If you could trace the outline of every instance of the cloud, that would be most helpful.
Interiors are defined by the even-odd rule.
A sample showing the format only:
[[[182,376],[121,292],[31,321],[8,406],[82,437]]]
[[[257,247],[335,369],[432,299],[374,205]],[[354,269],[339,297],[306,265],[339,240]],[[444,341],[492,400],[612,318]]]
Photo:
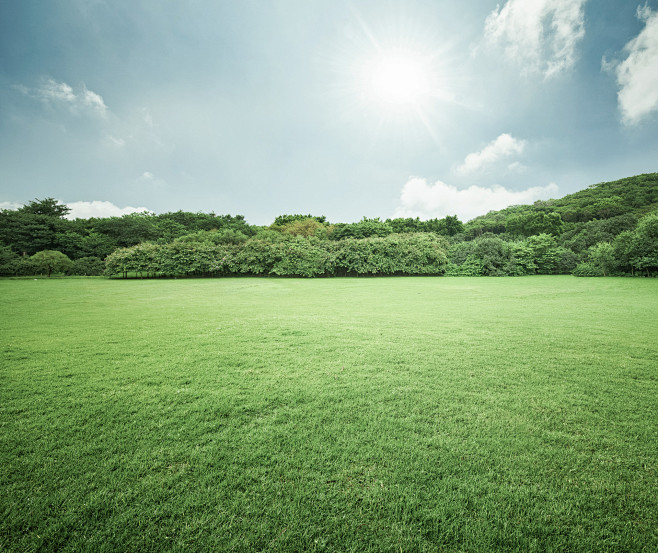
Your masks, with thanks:
[[[119,148],[125,146],[126,142],[123,138],[114,136],[112,135],[108,135],[107,138],[111,144]]]
[[[97,112],[101,117],[106,117],[108,109],[104,102],[102,97],[98,94],[83,87],[83,91],[81,95],[81,100],[84,105],[89,107],[93,110]]]
[[[0,201],[0,210],[16,210],[22,207],[24,205],[16,202],[4,201]]]
[[[73,88],[65,83],[59,83],[51,79],[36,90],[38,96],[45,100],[68,102],[72,103],[76,101],[76,96],[73,92]]]
[[[85,219],[93,217],[98,218],[118,216],[117,217],[131,213],[139,213],[150,210],[144,207],[133,207],[129,206],[121,208],[108,201],[92,201],[88,202],[82,201],[65,203],[71,210],[66,219],[73,219],[80,218]]]
[[[528,204],[540,199],[548,199],[558,193],[558,187],[552,183],[544,187],[539,186],[517,191],[507,189],[501,186],[496,185],[489,187],[471,186],[465,189],[459,189],[454,186],[438,181],[431,185],[424,178],[412,177],[406,183],[402,189],[395,217],[419,217],[424,220],[434,218],[438,218],[456,214],[461,220],[466,221],[494,210],[499,210],[511,205]]]
[[[14,88],[27,96],[38,99],[51,105],[66,105],[72,112],[77,113],[84,111],[91,112],[103,118],[107,118],[108,109],[101,95],[98,94],[88,89],[83,85],[81,90],[77,92],[69,85],[63,82],[58,82],[53,79],[49,79],[38,87],[34,88],[30,88],[23,85],[16,85]]]
[[[485,24],[485,38],[491,43],[503,47],[507,57],[522,64],[525,71],[542,73],[547,78],[555,76],[573,66],[576,58],[576,47],[585,35],[584,22],[584,6],[588,0],[509,0],[502,8],[498,6],[487,18]]]
[[[523,152],[525,145],[525,141],[517,139],[506,133],[499,136],[480,151],[468,154],[463,163],[456,168],[457,174],[464,175],[471,174],[481,170],[484,166],[495,163],[499,159]],[[511,163],[510,168],[515,165]]]
[[[602,65],[604,69],[612,69],[616,74],[617,82],[619,86],[618,99],[618,104],[622,114],[622,121],[629,126],[638,123],[641,119],[658,110],[658,12],[653,11],[647,5],[637,7],[637,17],[645,22],[645,26],[639,35],[626,44],[624,51],[628,53],[627,58],[620,63],[608,63],[604,57]]]

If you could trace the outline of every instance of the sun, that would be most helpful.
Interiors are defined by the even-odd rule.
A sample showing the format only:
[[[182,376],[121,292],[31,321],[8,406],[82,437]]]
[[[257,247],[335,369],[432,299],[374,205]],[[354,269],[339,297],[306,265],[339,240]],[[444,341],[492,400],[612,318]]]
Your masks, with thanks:
[[[456,102],[453,91],[455,80],[452,69],[450,46],[443,41],[433,29],[426,29],[419,17],[404,10],[396,11],[377,19],[375,27],[354,9],[354,20],[349,21],[341,36],[346,39],[337,44],[329,59],[335,84],[327,88],[327,96],[335,99],[344,112],[343,120],[364,128],[374,136],[393,140],[402,139],[409,144],[408,136],[422,136],[425,140],[428,131],[432,139],[438,141],[436,130],[445,116],[447,106]]]
[[[369,95],[379,103],[389,107],[400,108],[417,107],[426,101],[430,94],[430,69],[420,56],[407,52],[386,52],[380,54],[369,63],[366,78],[366,87]]]

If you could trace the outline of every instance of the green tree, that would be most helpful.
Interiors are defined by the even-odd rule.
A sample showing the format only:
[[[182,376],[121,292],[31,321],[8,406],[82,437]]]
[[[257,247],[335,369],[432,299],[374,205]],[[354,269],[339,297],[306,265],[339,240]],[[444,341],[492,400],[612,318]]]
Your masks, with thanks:
[[[309,237],[319,235],[321,230],[326,228],[326,226],[315,218],[308,218],[304,219],[296,219],[279,226],[273,227],[285,234],[296,236]]]
[[[561,252],[557,244],[555,237],[548,234],[542,234],[531,236],[525,241],[533,253],[533,260],[537,268],[536,271],[539,274],[554,274],[557,270],[561,257]]]
[[[105,264],[101,258],[90,256],[77,259],[72,261],[72,266],[67,273],[72,275],[87,276],[98,276],[102,275],[105,269]]]
[[[600,270],[603,276],[607,276],[617,268],[617,262],[614,255],[614,247],[608,242],[601,242],[589,248],[588,256],[591,263]]]
[[[53,198],[46,198],[42,200],[36,199],[21,207],[18,211],[26,214],[41,215],[49,217],[62,218],[66,216],[71,210],[68,206],[61,204]]]
[[[314,216],[309,214],[307,215],[296,214],[292,215],[283,215],[277,216],[272,224],[273,227],[282,227],[291,223],[298,221],[302,221],[310,219],[314,220],[321,224],[326,224],[327,220],[325,216]]]
[[[563,229],[564,223],[559,213],[555,212],[535,211],[525,213],[511,216],[506,221],[505,226],[508,233],[517,236],[523,236],[528,237],[533,235],[544,234],[559,235]]]
[[[333,268],[332,256],[330,250],[330,244],[326,241],[322,241],[315,238],[308,239],[298,236],[293,239],[277,243],[274,247],[276,260],[273,265],[272,273],[283,276],[293,276],[314,277],[328,274]]]
[[[386,236],[394,232],[390,224],[382,221],[378,218],[370,219],[364,217],[360,222],[348,224],[342,223],[334,225],[331,237],[334,240],[339,240],[345,238],[354,238],[359,239],[373,237],[379,237]]]
[[[59,251],[49,250],[44,250],[34,254],[31,258],[31,260],[37,272],[46,273],[49,278],[53,272],[65,272],[72,268],[73,264],[69,257]]]
[[[658,270],[658,211],[644,216],[639,222],[633,234],[631,246],[631,263],[637,270],[646,271],[647,277],[653,272]]]
[[[623,231],[616,236],[612,244],[613,248],[613,254],[619,270],[633,274],[634,270],[631,260],[633,253],[633,247],[634,231]]]

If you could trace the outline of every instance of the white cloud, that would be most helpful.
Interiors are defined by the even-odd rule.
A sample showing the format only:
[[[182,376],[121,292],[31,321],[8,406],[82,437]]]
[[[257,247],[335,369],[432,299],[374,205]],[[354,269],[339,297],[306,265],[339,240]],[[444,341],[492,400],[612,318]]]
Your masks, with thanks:
[[[80,98],[81,98],[82,103],[98,113],[102,117],[106,117],[108,109],[104,102],[102,97],[98,94],[83,87],[83,91]]]
[[[0,201],[0,210],[16,210],[22,207],[24,205],[16,202],[4,201]]]
[[[57,81],[53,79],[49,79],[37,88],[32,89],[23,85],[16,85],[14,88],[27,96],[39,99],[51,105],[65,105],[71,110],[76,113],[82,110],[90,111],[103,118],[107,117],[108,109],[101,96],[83,86],[81,90],[76,93],[72,87],[66,83]]]
[[[73,88],[65,83],[59,83],[54,80],[50,79],[37,90],[37,95],[46,100],[51,100],[67,102],[76,102],[76,96],[73,92]]]
[[[138,213],[150,210],[144,207],[131,207],[129,206],[121,208],[108,201],[93,201],[89,202],[82,201],[65,203],[72,210],[65,218],[70,219],[82,218],[84,219],[94,217],[98,218],[120,216],[132,213]]]
[[[540,199],[548,199],[558,193],[558,187],[552,183],[543,187],[539,186],[517,191],[507,189],[501,186],[496,185],[489,187],[471,186],[465,189],[459,189],[454,186],[438,181],[431,185],[424,178],[412,177],[407,182],[402,189],[395,217],[419,217],[424,220],[434,218],[439,218],[455,214],[464,222],[477,216],[485,214],[492,210],[499,210],[511,205],[528,204]]]
[[[468,154],[463,163],[456,168],[456,172],[461,175],[465,175],[477,172],[487,165],[493,164],[500,159],[509,156],[522,153],[525,146],[525,141],[517,139],[506,133],[499,136],[480,151]]]
[[[123,138],[114,136],[112,135],[108,135],[107,138],[111,144],[119,148],[125,146],[126,142]]]
[[[509,0],[501,9],[500,5],[487,17],[485,25],[485,37],[491,43],[502,46],[507,57],[521,63],[527,72],[540,72],[547,78],[557,75],[573,66],[576,58],[576,47],[585,35],[584,22],[584,6],[588,0]]]
[[[135,184],[139,187],[141,187],[146,190],[150,190],[152,192],[162,192],[168,188],[168,182],[149,171],[144,171],[142,175],[135,179]]]
[[[658,12],[652,11],[647,5],[638,7],[637,14],[639,19],[645,21],[645,27],[638,36],[631,40],[623,49],[629,54],[625,60],[617,64],[608,64],[604,58],[603,62],[603,68],[611,68],[615,70],[619,87],[618,98],[618,103],[624,123],[630,125],[638,123],[641,119],[658,110]]]

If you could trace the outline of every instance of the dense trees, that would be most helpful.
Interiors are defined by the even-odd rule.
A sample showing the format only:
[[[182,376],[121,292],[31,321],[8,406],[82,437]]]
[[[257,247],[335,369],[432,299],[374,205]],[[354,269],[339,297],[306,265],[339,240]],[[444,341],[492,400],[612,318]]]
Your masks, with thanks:
[[[270,226],[250,226],[242,216],[177,211],[157,215],[146,212],[116,217],[67,220],[69,209],[52,198],[36,199],[16,210],[0,210],[0,275],[51,274],[57,272],[85,275],[100,274],[150,276],[199,275],[262,275],[301,276],[435,274],[496,276],[537,274],[616,275],[655,275],[658,271],[658,174],[654,173],[595,185],[563,198],[510,207],[483,215],[464,224],[455,216],[422,221],[418,218],[365,218],[353,223],[330,223],[325,216],[295,214],[278,216]]]
[[[360,239],[350,238],[338,241],[323,240],[316,237],[289,236],[279,240],[269,240],[263,237],[256,237],[241,244],[216,244],[209,242],[191,242],[177,241],[167,244],[145,243],[128,248],[117,249],[106,261],[108,275],[126,275],[131,272],[141,276],[178,276],[271,275],[309,277],[343,275],[400,275],[443,274],[447,260],[447,241],[435,235],[417,233]]]

